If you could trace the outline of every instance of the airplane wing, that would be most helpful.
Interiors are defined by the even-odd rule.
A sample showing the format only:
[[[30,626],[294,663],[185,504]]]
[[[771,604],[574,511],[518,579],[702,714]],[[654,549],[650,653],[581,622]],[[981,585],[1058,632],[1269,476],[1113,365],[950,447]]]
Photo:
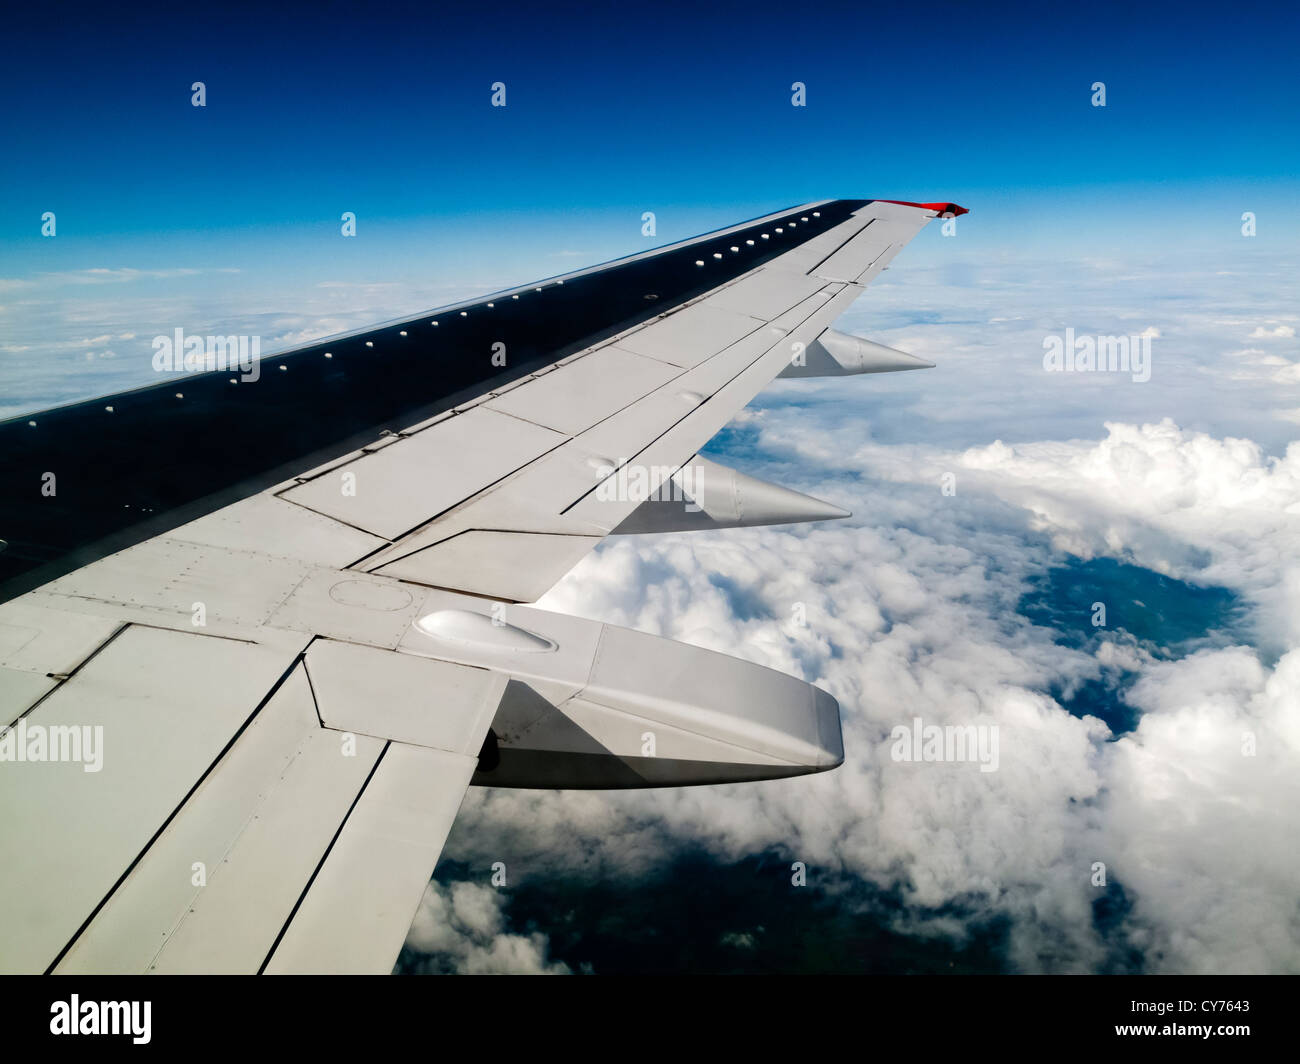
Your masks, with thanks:
[[[699,458],[697,451],[774,378],[912,368],[928,364],[829,327],[929,219],[964,212],[956,205],[838,200],[805,205],[644,254],[266,357],[254,368],[232,365],[0,423],[0,765],[0,970],[7,972],[389,972],[468,785],[624,788],[770,778],[831,769],[843,759],[836,701],[805,682],[722,655],[529,606],[607,535],[826,519],[845,511]]]

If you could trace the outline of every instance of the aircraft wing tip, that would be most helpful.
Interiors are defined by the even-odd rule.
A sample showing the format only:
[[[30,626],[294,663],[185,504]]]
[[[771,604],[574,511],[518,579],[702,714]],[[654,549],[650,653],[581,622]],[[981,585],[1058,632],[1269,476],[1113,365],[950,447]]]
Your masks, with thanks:
[[[936,211],[942,217],[954,217],[969,213],[969,209],[950,202],[928,203],[921,203],[910,201],[884,200],[880,202],[891,203],[923,209]]]

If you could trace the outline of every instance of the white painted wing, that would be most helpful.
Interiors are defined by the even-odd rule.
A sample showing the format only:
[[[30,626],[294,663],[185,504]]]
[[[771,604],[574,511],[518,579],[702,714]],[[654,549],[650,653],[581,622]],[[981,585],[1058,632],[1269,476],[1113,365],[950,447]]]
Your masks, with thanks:
[[[461,407],[375,453],[356,456],[276,493],[278,498],[370,534],[377,548],[352,565],[365,572],[515,602],[534,601],[678,469],[839,316],[935,212],[876,200],[801,247],[661,315]],[[701,247],[698,270],[707,270],[714,254],[735,255],[725,235]]]
[[[532,602],[635,510],[641,498],[612,487],[638,469],[651,489],[675,473],[805,347],[821,335],[938,209],[870,200],[807,240],[791,241],[787,227],[816,226],[823,205],[813,204],[669,248],[697,275],[696,294],[504,385],[487,387],[453,408],[379,433],[358,448],[44,583],[0,606],[0,723],[11,724],[0,772],[0,970],[7,972],[389,972],[471,777],[510,673],[412,647],[412,627],[436,603]],[[709,288],[710,270],[778,236],[792,248],[747,271],[732,262]],[[77,743],[77,760],[52,764],[40,751]],[[595,673],[591,657],[568,689]]]

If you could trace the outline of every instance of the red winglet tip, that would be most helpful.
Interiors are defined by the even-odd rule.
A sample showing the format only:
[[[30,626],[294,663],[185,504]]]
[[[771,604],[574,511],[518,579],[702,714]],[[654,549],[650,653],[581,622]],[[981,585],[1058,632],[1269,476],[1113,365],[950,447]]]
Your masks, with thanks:
[[[907,206],[936,211],[941,217],[954,217],[969,213],[968,209],[952,203],[920,203],[909,201],[884,200],[880,202],[892,203]]]

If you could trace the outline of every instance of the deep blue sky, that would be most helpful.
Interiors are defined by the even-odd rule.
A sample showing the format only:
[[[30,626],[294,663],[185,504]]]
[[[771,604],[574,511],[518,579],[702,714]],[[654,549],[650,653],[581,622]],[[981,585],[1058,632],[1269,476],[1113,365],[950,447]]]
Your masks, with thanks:
[[[200,4],[152,12],[29,6],[8,12],[0,50],[5,156],[0,214],[0,277],[86,267],[226,266],[275,273],[328,266],[339,255],[389,276],[400,261],[427,253],[446,263],[517,262],[531,240],[553,252],[569,233],[576,249],[606,255],[641,249],[640,211],[659,213],[659,243],[789,204],[822,197],[950,198],[975,208],[982,238],[998,245],[1108,237],[1114,241],[1234,238],[1242,209],[1261,214],[1261,239],[1294,238],[1295,177],[1300,171],[1294,9],[1212,5],[1035,5],[999,12],[981,4],[619,5],[603,11],[495,3],[457,11],[431,5],[314,3],[294,12]],[[337,218],[348,209],[361,220],[358,241],[340,241]],[[40,214],[58,213],[58,240],[38,237]],[[489,85],[507,83],[508,108],[489,107]],[[790,107],[790,85],[808,84],[808,108]],[[208,107],[190,107],[190,84],[207,83]],[[1090,84],[1107,84],[1108,107],[1090,107]]]

